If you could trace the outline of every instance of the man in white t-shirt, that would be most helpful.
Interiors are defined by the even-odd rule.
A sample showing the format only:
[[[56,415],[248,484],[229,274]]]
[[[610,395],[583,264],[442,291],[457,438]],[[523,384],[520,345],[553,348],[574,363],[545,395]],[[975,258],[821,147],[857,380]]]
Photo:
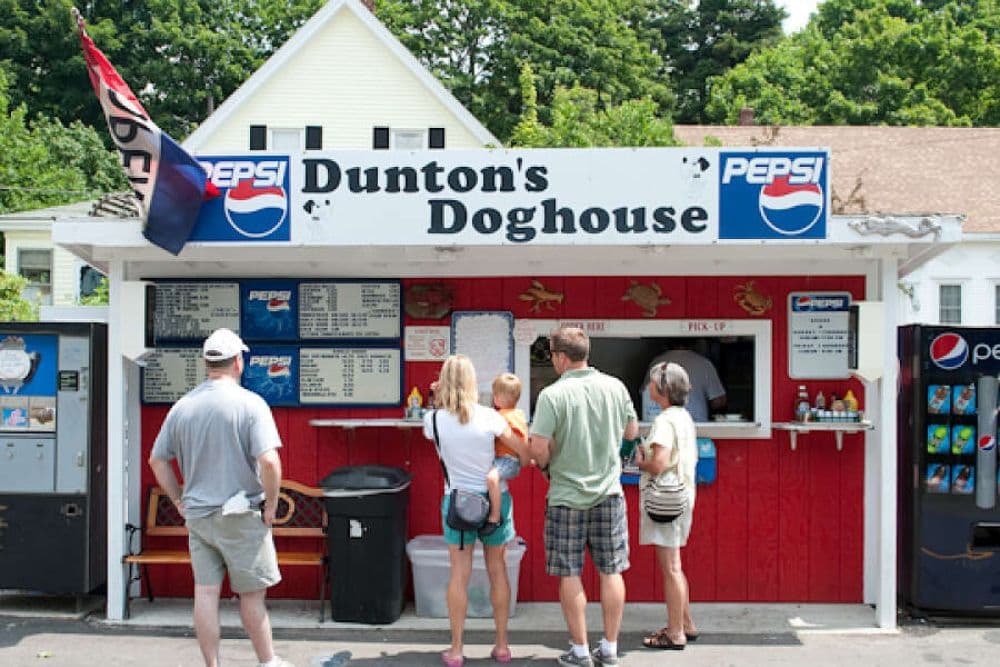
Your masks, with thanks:
[[[680,344],[674,348],[658,356],[648,365],[651,368],[662,362],[674,362],[683,367],[689,376],[691,389],[685,406],[694,422],[709,422],[710,411],[719,411],[725,409],[727,402],[726,391],[712,362],[700,354]],[[649,382],[648,370],[645,385]]]

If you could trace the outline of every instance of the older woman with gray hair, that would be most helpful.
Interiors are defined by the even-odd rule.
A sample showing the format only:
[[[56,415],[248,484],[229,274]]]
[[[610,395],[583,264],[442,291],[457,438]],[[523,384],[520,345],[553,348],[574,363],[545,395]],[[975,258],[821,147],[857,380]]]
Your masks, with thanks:
[[[644,637],[643,644],[650,648],[679,650],[698,637],[690,611],[688,584],[683,572],[680,549],[686,545],[691,530],[695,496],[695,473],[698,455],[694,422],[684,406],[690,391],[690,381],[683,367],[675,363],[661,362],[650,369],[649,394],[663,409],[653,423],[644,444],[636,449],[636,462],[643,475],[642,483],[676,466],[678,476],[684,481],[689,494],[687,507],[681,515],[667,523],[655,523],[647,514],[644,507],[640,508],[640,545],[654,545],[663,580],[668,622],[665,627]]]

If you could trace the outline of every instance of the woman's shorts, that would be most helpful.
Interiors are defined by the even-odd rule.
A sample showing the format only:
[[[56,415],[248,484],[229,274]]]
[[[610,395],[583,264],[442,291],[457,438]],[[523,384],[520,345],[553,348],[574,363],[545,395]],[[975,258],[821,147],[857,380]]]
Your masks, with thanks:
[[[695,503],[695,494],[691,493],[687,510],[680,516],[670,523],[658,523],[651,520],[646,513],[640,497],[640,545],[654,545],[666,547],[678,548],[686,546],[690,533],[693,521],[693,511]]]
[[[560,506],[549,506],[546,510],[544,531],[546,559],[546,570],[549,575],[562,577],[580,575],[583,568],[585,547],[589,547],[594,566],[603,574],[616,574],[624,572],[629,566],[629,543],[626,505],[624,496],[614,494],[590,509],[577,509]]]
[[[473,545],[477,539],[487,546],[497,546],[504,545],[515,537],[516,533],[514,525],[512,508],[513,504],[511,494],[505,491],[501,497],[501,509],[500,513],[501,525],[490,536],[480,536],[477,531],[458,531],[448,526],[446,520],[450,499],[450,494],[445,495],[441,503],[441,516],[444,539],[447,544],[462,545]]]

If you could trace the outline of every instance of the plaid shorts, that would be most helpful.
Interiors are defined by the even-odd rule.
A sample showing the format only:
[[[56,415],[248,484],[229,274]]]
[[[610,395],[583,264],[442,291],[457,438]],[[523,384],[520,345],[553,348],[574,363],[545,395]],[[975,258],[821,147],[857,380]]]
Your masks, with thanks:
[[[584,560],[584,546],[588,547],[596,567],[602,574],[620,574],[629,568],[629,543],[626,504],[624,496],[614,494],[592,508],[580,510],[561,506],[549,506],[546,510],[544,531],[546,559],[546,572],[553,576],[579,576],[582,572]]]

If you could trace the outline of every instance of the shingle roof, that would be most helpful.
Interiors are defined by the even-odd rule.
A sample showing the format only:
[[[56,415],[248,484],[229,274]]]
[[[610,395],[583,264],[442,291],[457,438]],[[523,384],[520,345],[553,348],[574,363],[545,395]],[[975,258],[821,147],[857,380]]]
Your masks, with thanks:
[[[679,126],[675,127],[676,136],[688,145],[703,145],[706,137],[713,137],[726,146],[762,145],[830,148],[831,152],[832,206],[834,213],[922,214],[933,213],[963,214],[967,216],[963,226],[965,232],[1000,232],[1000,128],[982,128],[806,126],[770,128],[762,126]]]

